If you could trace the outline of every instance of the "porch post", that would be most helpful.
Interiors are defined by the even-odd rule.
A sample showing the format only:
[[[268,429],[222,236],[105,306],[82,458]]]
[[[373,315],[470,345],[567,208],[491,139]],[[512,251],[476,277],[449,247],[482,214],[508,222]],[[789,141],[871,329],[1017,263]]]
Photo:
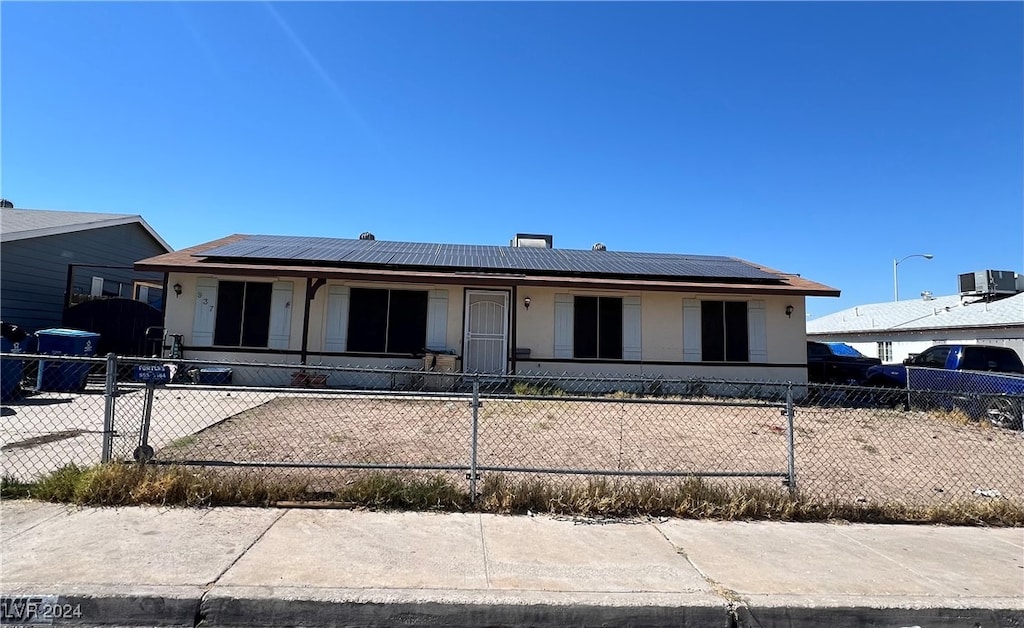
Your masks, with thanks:
[[[300,359],[300,365],[307,365],[308,351],[309,322],[310,316],[310,306],[319,288],[326,284],[326,279],[320,278],[315,280],[311,277],[307,277],[306,283],[305,298],[303,317],[303,324]]]

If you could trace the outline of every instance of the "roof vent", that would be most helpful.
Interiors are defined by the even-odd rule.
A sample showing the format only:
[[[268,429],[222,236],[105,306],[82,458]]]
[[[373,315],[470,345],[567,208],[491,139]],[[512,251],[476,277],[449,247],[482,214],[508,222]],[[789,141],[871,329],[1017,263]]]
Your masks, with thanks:
[[[920,293],[922,300],[927,301],[929,301],[934,300],[933,293],[930,291],[923,291]]]
[[[606,245],[604,243],[598,242],[593,245],[592,248],[593,251],[606,251],[607,249]]]
[[[369,241],[375,240],[375,237],[373,233],[369,232],[364,232],[359,235],[359,240],[371,240]]]
[[[545,234],[532,234],[518,233],[510,242],[510,246],[515,247],[553,248],[553,236]]]
[[[14,206],[13,202],[7,199],[0,199],[0,208],[14,208]]]

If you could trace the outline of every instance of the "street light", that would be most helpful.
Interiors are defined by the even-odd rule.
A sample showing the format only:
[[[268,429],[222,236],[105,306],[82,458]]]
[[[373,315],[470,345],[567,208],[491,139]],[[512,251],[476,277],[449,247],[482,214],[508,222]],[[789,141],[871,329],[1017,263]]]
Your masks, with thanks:
[[[934,256],[931,254],[912,254],[898,260],[894,258],[893,263],[894,291],[894,300],[899,301],[898,292],[898,265],[905,260],[916,257],[920,257],[930,261]]]

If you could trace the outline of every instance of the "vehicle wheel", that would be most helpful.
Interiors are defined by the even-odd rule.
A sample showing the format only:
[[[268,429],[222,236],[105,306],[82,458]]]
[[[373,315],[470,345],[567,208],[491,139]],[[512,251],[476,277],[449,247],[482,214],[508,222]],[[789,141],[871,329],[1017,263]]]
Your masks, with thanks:
[[[993,425],[997,427],[1009,429],[1021,429],[1022,423],[1021,404],[1012,399],[1003,397],[998,397],[990,400],[986,406],[985,415],[988,421]]]

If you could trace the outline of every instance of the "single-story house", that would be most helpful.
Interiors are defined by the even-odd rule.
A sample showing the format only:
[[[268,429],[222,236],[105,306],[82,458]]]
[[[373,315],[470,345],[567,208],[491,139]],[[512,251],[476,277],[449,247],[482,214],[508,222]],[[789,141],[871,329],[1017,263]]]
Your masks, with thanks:
[[[899,362],[934,345],[950,343],[1010,346],[1024,358],[1024,286],[1018,281],[1015,287],[1000,294],[981,293],[973,289],[958,294],[935,297],[926,292],[918,299],[861,305],[807,321],[808,340],[846,342],[868,357],[877,357],[884,362]]]
[[[65,308],[70,304],[91,298],[118,297],[142,300],[160,309],[163,299],[160,275],[141,276],[133,270],[133,264],[138,260],[174,250],[139,215],[21,209],[4,206],[0,212],[0,319],[29,331],[62,326]]]
[[[359,239],[236,235],[137,262],[136,269],[165,272],[171,288],[164,323],[168,334],[181,334],[185,358],[234,361],[284,361],[289,363],[419,368],[425,350],[456,354],[464,373],[505,374],[540,372],[721,378],[739,380],[806,381],[805,296],[838,296],[838,289],[731,257],[617,252],[596,244],[592,251],[551,248],[551,237],[520,234],[507,246],[491,246],[388,242],[364,233]]]

